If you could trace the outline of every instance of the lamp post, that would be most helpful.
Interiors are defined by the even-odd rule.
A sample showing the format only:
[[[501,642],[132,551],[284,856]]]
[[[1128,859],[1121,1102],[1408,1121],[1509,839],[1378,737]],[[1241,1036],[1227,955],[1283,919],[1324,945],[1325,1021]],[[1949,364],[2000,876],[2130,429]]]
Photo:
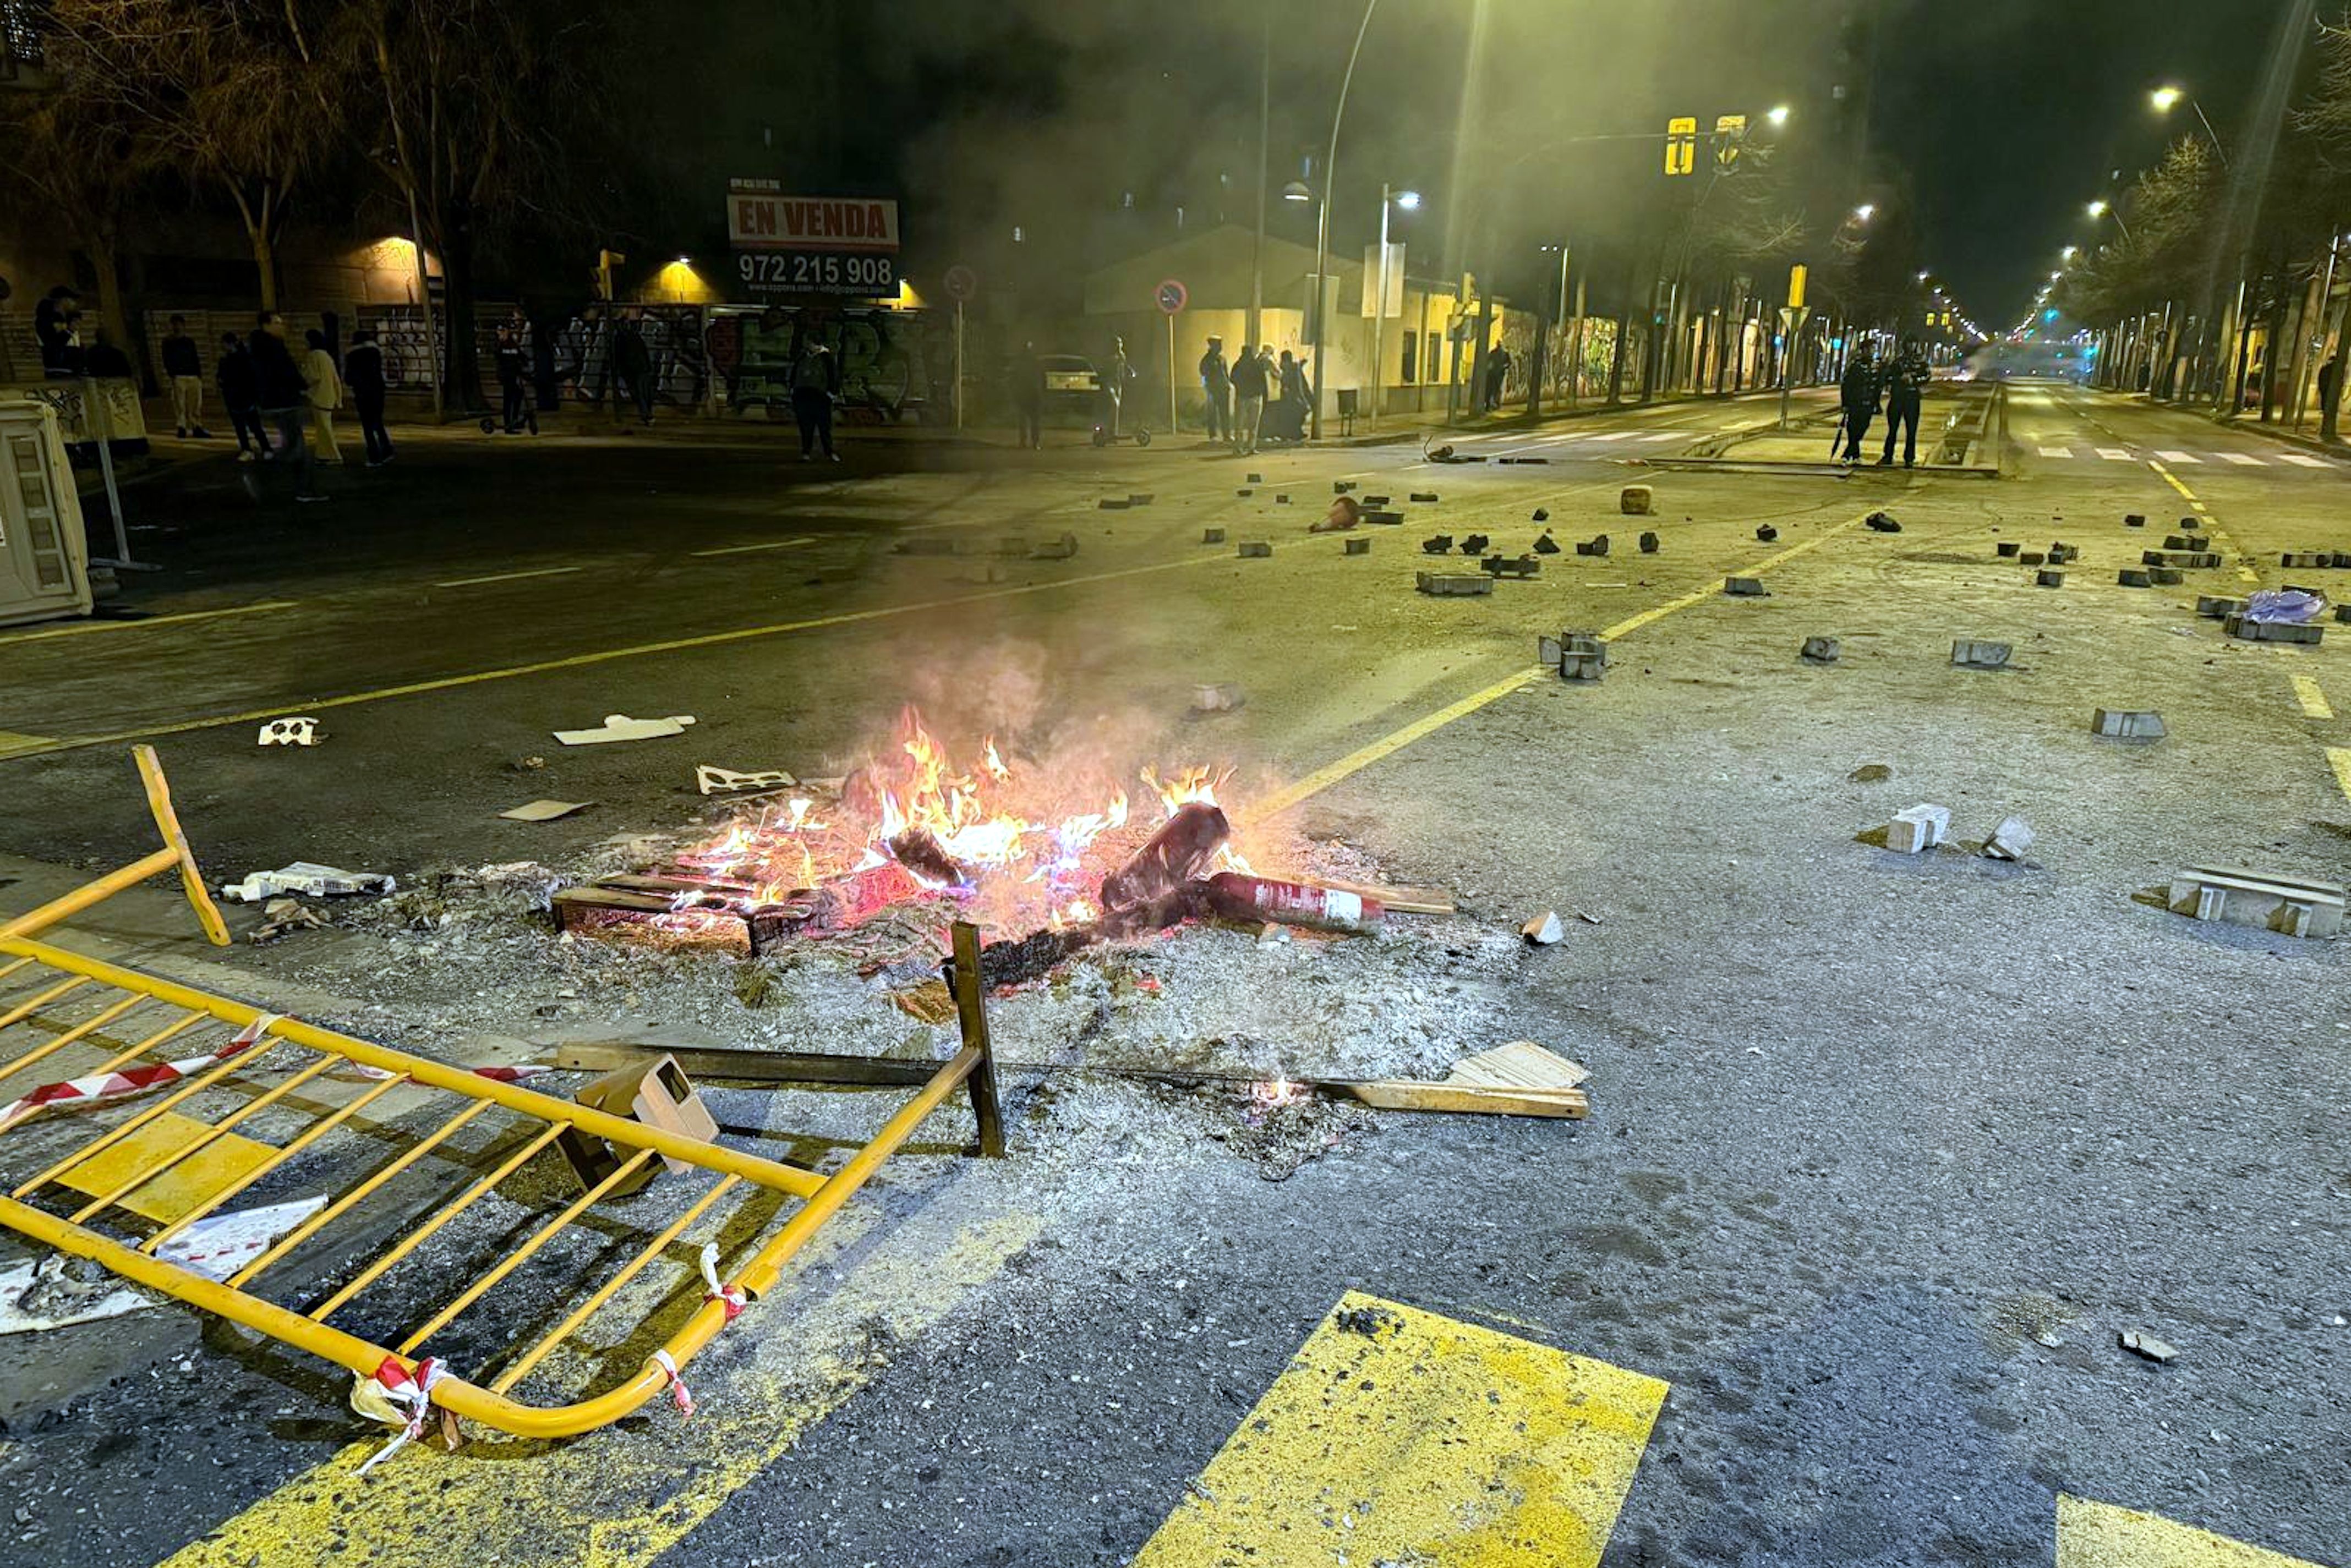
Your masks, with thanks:
[[[2158,114],[2167,115],[2180,102],[2185,100],[2194,111],[2206,136],[2226,170],[2231,166],[2226,150],[2214,130],[2199,101],[2183,88],[2174,85],[2158,87],[2149,95],[2150,103]]]
[[[1317,223],[1317,260],[1313,282],[1315,291],[1310,347],[1311,395],[1310,439],[1319,440],[1322,432],[1322,410],[1328,378],[1322,354],[1327,310],[1328,221],[1339,136],[1353,75],[1378,0],[1368,0],[1350,54],[1334,110],[1327,156],[1322,171],[1322,186]]]
[[[1374,297],[1370,394],[1365,421],[1367,429],[1375,425],[1381,405],[1384,368],[1384,328],[1386,299],[1389,290],[1389,218],[1392,206],[1407,212],[1416,210],[1421,200],[1416,191],[1393,192],[1385,182],[1382,183],[1377,292]],[[1322,372],[1317,365],[1314,399],[1319,402]]]
[[[2111,216],[2122,236],[2127,242],[2132,237],[2126,223],[2117,210],[2102,198],[2087,202],[2086,214],[2094,220]]]

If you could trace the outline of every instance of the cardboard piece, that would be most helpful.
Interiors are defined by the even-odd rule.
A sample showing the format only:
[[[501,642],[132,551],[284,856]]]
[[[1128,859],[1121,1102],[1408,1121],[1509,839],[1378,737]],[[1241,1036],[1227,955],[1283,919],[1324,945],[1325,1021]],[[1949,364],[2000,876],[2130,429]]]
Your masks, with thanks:
[[[500,818],[526,822],[543,822],[556,819],[584,809],[594,802],[569,802],[542,799],[498,814]]]
[[[714,1118],[674,1056],[665,1054],[654,1060],[617,1069],[583,1086],[573,1097],[581,1105],[668,1132],[706,1142],[716,1142],[717,1127]],[[624,1162],[608,1141],[572,1127],[558,1137],[558,1146],[584,1189],[593,1188]],[[653,1179],[653,1170],[647,1165],[630,1179],[611,1189],[611,1196],[622,1197],[640,1190]],[[663,1158],[674,1174],[691,1168],[685,1163]]]

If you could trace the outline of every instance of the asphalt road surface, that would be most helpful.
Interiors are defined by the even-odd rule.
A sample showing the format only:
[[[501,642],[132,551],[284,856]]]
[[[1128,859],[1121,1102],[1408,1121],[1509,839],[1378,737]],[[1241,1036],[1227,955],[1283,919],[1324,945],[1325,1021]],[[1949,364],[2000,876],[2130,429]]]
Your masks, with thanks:
[[[1157,1564],[1555,1561],[1612,1567],[2273,1562],[2135,1533],[2138,1511],[2315,1563],[2351,1563],[2351,1021],[2342,944],[2192,921],[2143,898],[2188,864],[2245,864],[2340,881],[2351,871],[2351,675],[2334,637],[2316,649],[2229,641],[2194,599],[2343,575],[2278,565],[2280,552],[2351,548],[2351,466],[2299,446],[2068,387],[2011,390],[2001,479],[1661,472],[1640,465],[1769,416],[1765,400],[1640,409],[1494,432],[1462,452],[1545,461],[1437,465],[1415,442],[1241,458],[1164,437],[1149,449],[1034,452],[852,435],[843,462],[746,438],[411,439],[392,467],[341,476],[335,502],[246,501],[232,464],[199,463],[133,493],[134,547],[167,569],[132,587],[142,618],[0,632],[0,854],[24,888],[119,864],[151,846],[124,751],[160,746],[184,822],[219,877],[307,859],[407,875],[434,865],[557,864],[698,805],[694,763],[819,773],[854,758],[902,706],[1177,744],[1236,769],[1300,834],[1345,842],[1396,881],[1455,889],[1463,911],[1426,940],[1394,939],[1403,978],[1382,995],[1355,960],[1231,941],[1270,987],[1321,961],[1356,1006],[1424,1009],[1464,1053],[1523,1036],[1593,1073],[1586,1121],[1381,1115],[1282,1181],[1129,1091],[1024,1104],[1009,1161],[906,1154],[852,1206],[842,1232],[698,1364],[691,1422],[665,1404],[573,1443],[404,1454],[361,1484],[339,1375],[223,1329],[40,1417],[0,1442],[0,1563]],[[1540,579],[1436,599],[1413,591],[1424,539],[1608,535],[1607,555],[1546,556]],[[1936,802],[1971,845],[2010,815],[2036,840],[2022,865],[1959,851],[1900,857],[1867,840],[1897,809]],[[219,956],[101,921],[103,938],[162,964],[204,960],[270,996],[294,943]],[[1407,514],[1359,556],[1310,535],[1335,480]],[[2224,565],[2158,589],[2116,581],[2193,516]],[[1000,1004],[1010,1033],[1083,1056],[1086,1011],[1046,992]],[[567,751],[550,732],[631,715],[695,715],[684,740]],[[1595,686],[1531,671],[1536,637],[1604,631],[1610,661]],[[2168,734],[2125,746],[2091,732],[2093,709],[2158,710]],[[311,750],[258,748],[265,720],[307,714],[329,732]],[[2062,588],[1995,553],[2079,547]],[[1350,1291],[1378,1300],[1381,1331],[1352,1337],[1332,1316]],[[981,553],[1006,537],[1074,537],[1063,560]],[[1516,947],[1515,928],[1555,909],[1570,920],[1558,948]],[[538,795],[595,803],[552,824],[496,814]],[[2011,643],[2014,668],[1950,665],[1950,643]],[[1235,682],[1247,706],[1190,714],[1192,688]],[[403,965],[402,985],[464,992],[465,974]],[[1620,488],[1656,486],[1656,515],[1620,516]],[[1512,1530],[1550,1557],[1482,1557]],[[1770,596],[1731,599],[1727,573],[1763,576]],[[2178,1350],[2158,1365],[2117,1337],[2150,1334]]]

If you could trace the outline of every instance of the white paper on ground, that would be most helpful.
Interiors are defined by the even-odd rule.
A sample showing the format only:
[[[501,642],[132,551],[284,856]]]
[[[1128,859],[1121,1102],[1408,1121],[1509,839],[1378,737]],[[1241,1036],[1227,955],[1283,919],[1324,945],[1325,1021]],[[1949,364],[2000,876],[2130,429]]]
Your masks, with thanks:
[[[527,822],[541,822],[556,819],[586,808],[591,802],[578,803],[542,799],[498,814],[501,818]]]
[[[24,1307],[24,1297],[37,1285],[62,1278],[66,1260],[59,1254],[38,1260],[27,1260],[0,1272],[0,1335],[46,1331],[117,1316],[160,1304],[156,1300],[125,1284],[101,1293],[95,1291],[53,1316]]]
[[[258,1208],[210,1216],[194,1221],[161,1246],[157,1256],[215,1281],[224,1281],[284,1234],[325,1206],[328,1199],[323,1194]]]
[[[256,902],[287,894],[305,894],[317,897],[365,893],[391,893],[396,889],[396,880],[388,874],[354,873],[333,867],[297,861],[277,870],[250,874],[241,882],[222,885],[222,896],[233,901]]]
[[[575,746],[660,738],[683,733],[685,727],[697,722],[693,715],[676,715],[663,719],[636,719],[622,714],[610,714],[601,728],[553,732],[556,739],[563,744]]]

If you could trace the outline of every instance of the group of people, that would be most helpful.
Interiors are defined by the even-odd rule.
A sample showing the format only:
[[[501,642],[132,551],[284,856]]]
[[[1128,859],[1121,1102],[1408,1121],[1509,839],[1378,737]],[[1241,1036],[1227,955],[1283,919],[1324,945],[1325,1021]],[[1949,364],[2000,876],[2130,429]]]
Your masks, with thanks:
[[[1196,369],[1206,407],[1205,425],[1209,441],[1228,442],[1237,455],[1255,455],[1261,440],[1302,442],[1311,409],[1312,390],[1304,364],[1285,348],[1277,358],[1271,345],[1241,345],[1228,363],[1220,336],[1211,335]]]
[[[1862,442],[1882,407],[1887,422],[1878,466],[1891,466],[1897,436],[1904,441],[1903,467],[1915,467],[1917,433],[1925,389],[1932,378],[1932,367],[1924,350],[1915,338],[1905,338],[1896,354],[1881,365],[1872,344],[1858,345],[1840,381],[1840,404],[1844,441],[1837,461],[1851,464],[1863,462]]]
[[[237,441],[241,462],[281,464],[293,474],[298,501],[322,502],[312,448],[331,465],[344,462],[333,420],[348,397],[360,422],[367,467],[379,467],[393,460],[393,448],[383,419],[387,387],[380,342],[372,327],[360,327],[339,355],[325,331],[308,329],[298,354],[288,340],[288,327],[280,313],[264,309],[248,334],[224,333],[214,370],[216,385]],[[161,346],[162,363],[172,405],[176,431],[183,439],[212,439],[203,421],[204,384],[202,353],[183,316],[173,315]],[[258,492],[259,481],[248,476],[248,487]]]

